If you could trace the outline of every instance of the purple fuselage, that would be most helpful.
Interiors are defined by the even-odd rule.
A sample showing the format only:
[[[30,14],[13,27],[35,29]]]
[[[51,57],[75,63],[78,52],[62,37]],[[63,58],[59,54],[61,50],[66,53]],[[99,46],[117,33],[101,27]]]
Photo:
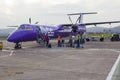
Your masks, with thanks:
[[[73,35],[77,33],[70,32],[72,31],[72,30],[71,26],[65,26],[61,24],[61,25],[56,26],[52,26],[38,25],[26,24],[22,24],[22,26],[21,24],[19,28],[18,26],[18,29],[13,32],[8,36],[7,40],[10,42],[19,43],[20,42],[33,41],[37,40],[37,35],[40,33],[45,34],[43,35],[47,34],[49,34],[47,35],[51,38],[49,39],[56,38],[57,38],[58,34],[62,37],[66,37],[73,34]],[[86,30],[86,29],[85,25],[77,24],[78,28],[77,32],[85,32]]]

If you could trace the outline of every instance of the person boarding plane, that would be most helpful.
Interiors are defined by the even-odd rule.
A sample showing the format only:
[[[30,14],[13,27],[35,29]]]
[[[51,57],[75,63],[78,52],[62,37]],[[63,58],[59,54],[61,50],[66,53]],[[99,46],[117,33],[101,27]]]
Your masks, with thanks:
[[[70,35],[75,35],[80,32],[84,33],[85,31],[86,33],[86,26],[89,25],[105,24],[118,23],[120,23],[120,21],[116,21],[102,22],[85,23],[81,22],[83,21],[83,15],[90,14],[98,14],[95,12],[91,12],[89,13],[81,13],[67,14],[69,17],[70,22],[71,20],[71,24],[60,24],[56,26],[39,25],[37,23],[39,22],[34,23],[36,24],[31,24],[31,18],[29,18],[29,24],[22,24],[13,32],[8,36],[7,41],[12,42],[16,43],[15,44],[15,48],[14,46],[15,49],[21,48],[21,44],[19,43],[29,41],[35,41],[40,42],[44,41],[43,39],[47,33],[47,35],[48,35],[50,39],[55,38],[57,38],[58,34],[62,37],[68,37]],[[72,15],[79,15],[78,19],[77,19],[75,24],[73,24],[73,23],[70,16]],[[37,37],[39,34],[39,39],[42,41],[38,41],[38,37]]]

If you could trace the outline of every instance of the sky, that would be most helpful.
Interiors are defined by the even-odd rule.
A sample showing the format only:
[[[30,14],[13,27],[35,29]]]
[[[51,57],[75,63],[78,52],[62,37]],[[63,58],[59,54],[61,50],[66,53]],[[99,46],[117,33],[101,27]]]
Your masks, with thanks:
[[[84,23],[91,22],[111,21],[116,20],[120,20],[120,0],[1,0],[0,3],[0,28],[6,28],[7,26],[18,25],[22,24],[23,23],[28,23],[28,19],[31,18],[32,18],[32,22],[33,24],[37,21],[39,21],[39,24],[54,25],[62,24],[67,23],[72,23],[69,20],[67,15],[65,15],[70,13],[87,12],[98,12],[98,14],[92,15],[85,15],[83,19],[84,19],[83,21]],[[73,22],[75,22],[75,19],[78,17],[76,16],[74,17],[72,17]],[[116,25],[120,25],[120,24],[116,24]],[[112,24],[111,26],[113,26]]]

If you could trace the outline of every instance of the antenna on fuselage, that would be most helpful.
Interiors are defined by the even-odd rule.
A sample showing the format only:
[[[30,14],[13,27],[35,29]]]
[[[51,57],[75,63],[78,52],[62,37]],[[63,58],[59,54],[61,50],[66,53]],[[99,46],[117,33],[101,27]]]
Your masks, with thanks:
[[[78,23],[82,23],[83,21],[83,15],[90,14],[97,14],[97,12],[90,12],[88,13],[79,13],[67,14],[69,18],[69,19],[71,22],[72,23],[73,23],[70,16],[76,15],[80,15],[79,16],[77,19],[75,24]]]

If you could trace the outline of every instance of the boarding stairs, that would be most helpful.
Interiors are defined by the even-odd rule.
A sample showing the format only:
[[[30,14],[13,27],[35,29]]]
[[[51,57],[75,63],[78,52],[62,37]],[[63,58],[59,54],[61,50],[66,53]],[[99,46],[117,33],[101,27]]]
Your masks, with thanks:
[[[38,33],[37,37],[37,41],[41,46],[45,46],[44,35],[39,35],[42,33]]]

